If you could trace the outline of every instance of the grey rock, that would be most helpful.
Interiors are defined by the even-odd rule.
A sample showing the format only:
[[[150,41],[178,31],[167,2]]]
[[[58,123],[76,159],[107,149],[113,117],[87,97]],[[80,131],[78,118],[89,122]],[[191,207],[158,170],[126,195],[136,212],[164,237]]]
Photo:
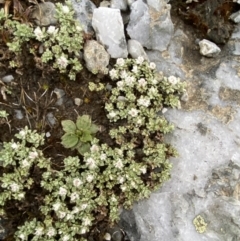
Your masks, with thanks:
[[[75,0],[71,0],[72,4],[76,14],[76,17],[80,23],[83,28],[84,32],[89,34],[93,34],[94,32],[94,31],[92,27],[92,18],[93,12],[96,7],[94,3],[89,0],[80,0],[82,1]]]
[[[83,104],[83,100],[79,98],[75,98],[74,100],[74,104],[77,106],[81,106]]]
[[[204,39],[199,42],[200,50],[200,54],[204,55],[202,56],[210,57],[214,57],[218,55],[221,51],[221,49],[214,43],[208,40]]]
[[[127,0],[127,3],[130,8],[131,6],[136,0]]]
[[[229,18],[236,23],[240,23],[240,11],[236,12],[232,14],[231,14]]]
[[[126,58],[128,54],[126,41],[124,33],[124,30],[122,18],[119,9],[115,9],[107,8],[100,7],[100,8],[94,10],[92,22],[93,27],[96,33],[97,40],[102,44],[103,44],[112,58]]]
[[[2,76],[2,81],[6,83],[8,83],[12,81],[13,79],[14,81],[14,79],[13,75],[7,75],[3,77]]]
[[[128,51],[131,56],[136,59],[137,58],[141,56],[146,60],[148,60],[148,57],[141,44],[141,43],[136,40],[131,39],[129,40],[128,41]]]
[[[14,109],[15,114],[15,118],[19,120],[21,120],[25,117],[24,116],[22,112],[22,110],[20,110],[16,109],[15,111]]]
[[[57,21],[55,17],[56,11],[56,9],[54,3],[50,2],[43,2],[45,3],[40,3],[36,5],[34,10],[32,13],[31,18],[34,19],[35,23],[39,26],[45,26],[52,25],[56,25]]]
[[[59,106],[61,106],[63,103],[65,95],[65,91],[61,89],[57,88],[55,88],[53,92],[56,94],[57,98],[57,100],[55,104]]]
[[[86,67],[87,67],[89,71],[95,74],[99,73],[102,74],[106,74],[108,73],[108,69],[107,67],[109,63],[110,57],[110,56],[106,51],[103,46],[96,41],[94,40],[88,40],[84,46],[84,59],[86,63]]]
[[[120,9],[122,11],[126,11],[128,7],[128,5],[127,0],[111,0],[111,5],[110,3],[111,8],[118,9]]]
[[[56,119],[53,114],[54,113],[51,112],[47,113],[46,118],[47,121],[50,126],[53,127],[56,123]]]
[[[130,21],[127,28],[127,31],[131,39],[134,39],[138,41],[145,47],[149,49],[157,50],[161,51],[166,50],[172,36],[174,28],[170,16],[170,6],[164,1],[151,0],[147,1],[148,5],[141,0],[138,0],[132,4],[131,7]]]

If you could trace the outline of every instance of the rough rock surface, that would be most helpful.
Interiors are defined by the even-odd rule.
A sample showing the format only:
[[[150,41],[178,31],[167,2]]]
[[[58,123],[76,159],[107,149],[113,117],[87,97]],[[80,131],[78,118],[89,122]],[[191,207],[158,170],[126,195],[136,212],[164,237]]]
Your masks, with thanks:
[[[165,115],[176,127],[173,134],[167,136],[165,141],[169,142],[179,150],[179,157],[171,160],[173,164],[172,177],[160,190],[152,194],[150,198],[134,204],[133,211],[122,211],[121,224],[128,234],[131,241],[221,241],[225,240],[238,241],[240,236],[240,221],[239,217],[240,209],[240,135],[240,61],[238,57],[233,55],[233,46],[239,40],[240,30],[238,26],[229,42],[215,58],[208,58],[201,56],[193,32],[179,21],[178,26],[166,51],[147,51],[149,59],[157,64],[157,69],[163,71],[166,76],[175,75],[187,81],[187,98],[183,98],[182,110],[168,110]],[[207,224],[206,231],[202,233],[198,233],[193,221],[199,214]]]
[[[35,23],[39,26],[43,26],[54,25],[57,23],[55,16],[56,11],[55,4],[51,2],[43,2],[45,3],[40,3],[37,5],[36,5],[34,10],[32,13],[31,18],[34,19]]]
[[[112,58],[126,58],[128,54],[126,41],[124,33],[124,30],[122,18],[119,9],[114,9],[101,7],[96,9],[95,9],[93,14],[92,23],[94,29],[96,33],[97,40],[102,44],[103,44]]]
[[[89,71],[95,74],[99,73],[102,74],[106,74],[108,73],[108,69],[107,67],[109,63],[110,56],[106,51],[103,46],[96,41],[94,40],[88,40],[84,46],[84,59],[86,63],[86,67],[87,67]]]
[[[93,12],[96,7],[90,0],[83,0],[79,1],[75,0],[71,0],[72,4],[76,14],[76,16],[78,20],[81,24],[85,33],[92,34],[94,33],[92,26],[92,18]]]
[[[148,60],[148,57],[141,44],[136,40],[134,40],[130,39],[129,41],[128,39],[128,51],[132,58],[136,58],[135,59],[139,57],[140,56],[141,56],[146,60]]]
[[[170,13],[170,5],[164,1],[150,0],[147,1],[147,4],[141,0],[136,0],[131,6],[130,21],[127,28],[127,31],[131,39],[134,39],[138,41],[145,47],[149,49],[157,50],[161,51],[166,50],[172,36],[173,32],[173,24],[171,20]]]
[[[221,51],[221,49],[214,43],[208,40],[204,39],[199,42],[200,49],[200,53],[204,56],[209,57],[214,57],[218,55]]]
[[[126,11],[128,6],[127,0],[111,0],[111,5],[110,3],[111,8],[121,9],[120,10],[122,11]]]

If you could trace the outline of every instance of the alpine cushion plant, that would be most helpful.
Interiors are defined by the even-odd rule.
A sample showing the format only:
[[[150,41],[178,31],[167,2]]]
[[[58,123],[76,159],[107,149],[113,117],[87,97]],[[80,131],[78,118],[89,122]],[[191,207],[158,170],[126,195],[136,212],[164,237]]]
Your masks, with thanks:
[[[90,116],[86,115],[82,115],[84,116],[80,116],[77,118],[76,125],[73,121],[69,120],[63,120],[61,123],[63,127],[63,129],[66,133],[61,137],[63,146],[67,148],[77,149],[79,153],[83,155],[86,152],[90,150],[90,143],[93,139],[93,135],[98,131],[98,127],[94,124],[92,122]]]
[[[57,26],[39,27],[40,26],[33,28],[32,26],[13,20],[11,15],[5,16],[3,8],[0,11],[0,22],[1,24],[0,29],[10,33],[7,45],[12,53],[16,56],[15,61],[10,62],[11,67],[20,67],[23,63],[21,56],[23,55],[22,51],[30,50],[30,52],[34,55],[37,66],[48,69],[50,64],[54,69],[58,69],[62,73],[68,73],[68,75],[71,80],[75,80],[77,73],[81,71],[82,67],[80,60],[80,51],[83,46],[83,31],[79,23],[74,18],[74,12],[70,1],[65,1],[66,6],[59,3],[56,4],[56,18],[58,22]],[[30,40],[35,42],[34,49],[29,46],[25,49],[23,45],[29,44]],[[36,48],[37,45],[40,48]]]
[[[164,142],[164,134],[173,131],[174,126],[167,121],[163,114],[167,107],[180,107],[179,97],[184,91],[184,83],[174,76],[165,77],[161,74],[156,74],[154,63],[150,63],[140,58],[136,59],[118,59],[116,64],[110,72],[110,76],[115,82],[115,86],[111,89],[109,98],[105,106],[108,118],[115,128],[111,129],[109,133],[114,142],[111,146],[102,142],[93,136],[99,130],[88,115],[79,116],[76,122],[68,120],[62,121],[63,130],[66,132],[62,138],[62,144],[67,148],[77,148],[83,156],[69,156],[63,159],[60,165],[51,165],[50,160],[44,157],[38,146],[43,143],[43,136],[25,129],[15,136],[23,139],[17,142],[13,141],[4,144],[4,148],[0,152],[0,159],[3,163],[6,173],[0,178],[2,191],[0,195],[0,205],[6,209],[6,215],[8,214],[7,203],[10,199],[17,202],[16,208],[26,205],[28,196],[36,185],[42,191],[36,194],[35,200],[41,200],[37,205],[37,213],[32,214],[31,206],[24,209],[25,219],[19,226],[15,236],[16,241],[30,240],[35,241],[49,240],[51,241],[86,240],[98,222],[106,221],[109,225],[113,224],[119,219],[119,207],[130,208],[135,201],[148,197],[152,191],[158,189],[170,176],[171,165],[169,158],[178,154],[171,145]],[[38,170],[40,174],[37,179],[34,170]],[[87,144],[86,148],[80,149]]]

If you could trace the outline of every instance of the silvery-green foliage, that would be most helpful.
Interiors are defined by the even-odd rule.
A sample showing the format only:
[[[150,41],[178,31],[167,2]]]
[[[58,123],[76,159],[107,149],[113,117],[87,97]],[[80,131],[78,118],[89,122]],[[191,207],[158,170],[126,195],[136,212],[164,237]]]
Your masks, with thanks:
[[[18,200],[22,200],[25,196],[26,190],[32,187],[34,177],[31,174],[30,169],[33,167],[48,169],[50,166],[49,160],[44,157],[42,152],[38,147],[44,143],[43,135],[39,135],[36,131],[31,131],[27,127],[15,135],[17,141],[5,142],[3,144],[3,148],[0,152],[0,157],[1,165],[7,170],[7,173],[3,173],[3,177],[0,177],[1,187],[5,190],[0,193],[0,206],[4,206],[5,202],[11,199]]]
[[[30,39],[41,42],[42,44],[43,51],[40,59],[37,57],[39,54],[38,49],[29,48],[30,52],[36,56],[36,59],[40,60],[43,64],[50,64],[61,73],[68,73],[68,75],[71,80],[75,80],[77,74],[82,68],[79,57],[82,46],[83,40],[82,36],[83,32],[81,26],[74,18],[74,12],[70,1],[66,1],[64,6],[60,3],[56,3],[56,18],[58,22],[57,26],[39,27],[32,28],[32,26],[13,20],[10,15],[5,17],[3,9],[0,9],[0,21],[1,25],[0,29],[6,29],[10,34],[10,42],[7,43],[9,50],[13,52],[17,56],[21,55],[24,50],[23,45],[28,43]],[[11,67],[18,67],[18,61],[11,61],[10,63]]]

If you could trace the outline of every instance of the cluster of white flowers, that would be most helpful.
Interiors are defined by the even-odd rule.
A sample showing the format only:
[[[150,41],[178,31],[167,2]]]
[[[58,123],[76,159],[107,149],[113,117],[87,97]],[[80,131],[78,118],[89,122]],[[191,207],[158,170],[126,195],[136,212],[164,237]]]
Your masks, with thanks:
[[[59,192],[58,192],[60,196],[66,196],[67,192],[67,189],[66,189],[62,187],[60,187],[59,190]]]
[[[138,104],[141,106],[148,107],[150,104],[150,99],[146,97],[147,98],[141,97],[139,97],[141,98],[137,100]]]
[[[12,192],[18,192],[20,190],[20,186],[16,183],[13,182],[10,186]]]
[[[56,35],[58,31],[58,30],[59,29],[54,26],[49,26],[47,32],[48,34],[52,35]]]
[[[45,36],[43,32],[40,27],[36,27],[36,29],[34,31],[35,36],[38,41],[42,41],[43,40]]]
[[[97,167],[96,162],[92,157],[90,157],[86,159],[86,163],[89,168],[92,169],[96,168]]]
[[[61,57],[57,59],[57,63],[61,69],[65,69],[67,67],[68,63],[68,61],[66,57],[62,56]]]
[[[39,156],[37,151],[34,151],[29,153],[29,158],[31,159],[35,159]]]
[[[78,178],[74,178],[73,181],[73,185],[76,187],[78,187],[82,185],[83,184],[82,180]]]
[[[168,76],[168,81],[173,85],[175,85],[180,82],[180,79],[174,76],[170,76],[169,78]]]
[[[134,108],[131,108],[128,113],[131,117],[136,117],[138,114],[138,110]]]

